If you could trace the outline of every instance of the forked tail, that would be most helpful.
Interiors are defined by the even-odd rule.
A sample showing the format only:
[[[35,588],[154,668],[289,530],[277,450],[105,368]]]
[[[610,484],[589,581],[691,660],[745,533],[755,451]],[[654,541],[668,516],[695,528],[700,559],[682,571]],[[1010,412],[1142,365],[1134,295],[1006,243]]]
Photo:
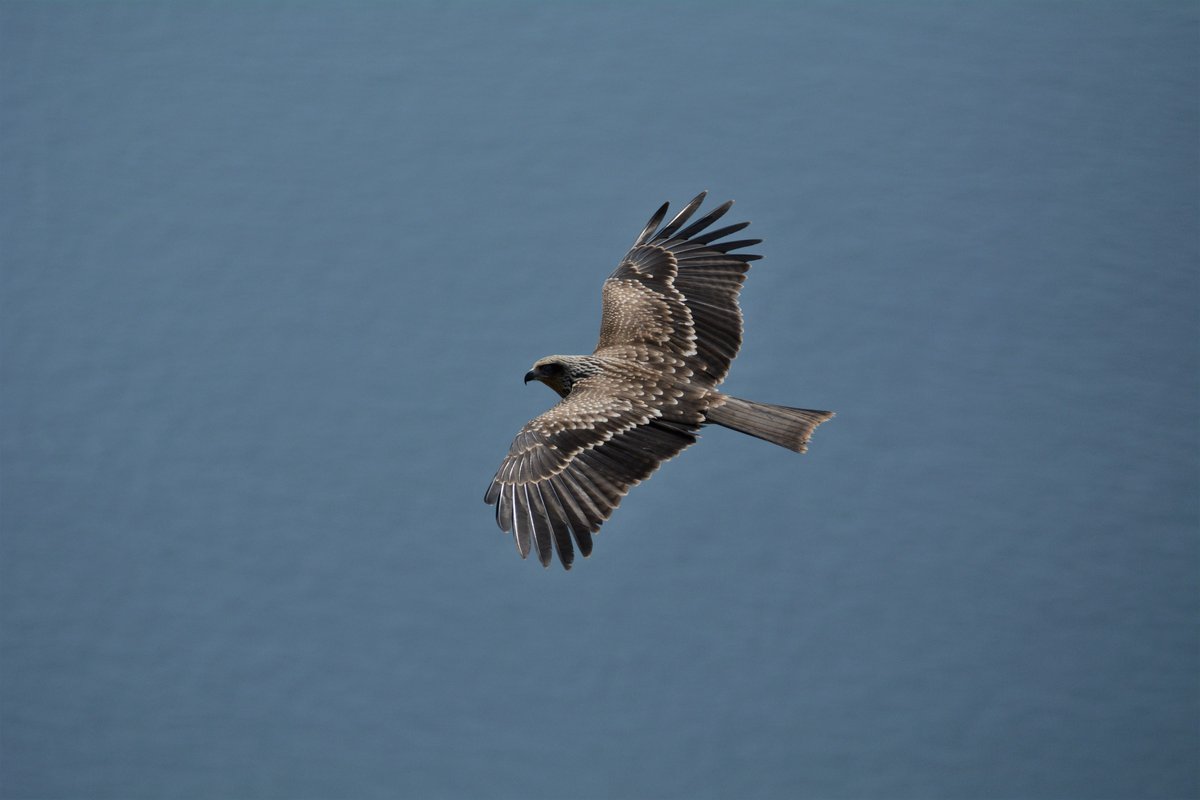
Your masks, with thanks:
[[[796,452],[804,452],[808,441],[816,427],[834,416],[834,412],[794,408],[750,401],[724,395],[724,403],[707,411],[707,421],[771,442]]]

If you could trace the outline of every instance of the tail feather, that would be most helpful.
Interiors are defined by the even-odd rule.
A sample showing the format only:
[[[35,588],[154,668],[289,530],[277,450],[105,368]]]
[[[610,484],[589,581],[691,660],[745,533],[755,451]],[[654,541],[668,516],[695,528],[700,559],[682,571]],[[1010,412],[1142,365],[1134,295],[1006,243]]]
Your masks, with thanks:
[[[834,416],[834,412],[794,408],[750,401],[724,395],[724,403],[707,411],[707,421],[771,442],[796,452],[804,452],[808,441],[816,427]]]

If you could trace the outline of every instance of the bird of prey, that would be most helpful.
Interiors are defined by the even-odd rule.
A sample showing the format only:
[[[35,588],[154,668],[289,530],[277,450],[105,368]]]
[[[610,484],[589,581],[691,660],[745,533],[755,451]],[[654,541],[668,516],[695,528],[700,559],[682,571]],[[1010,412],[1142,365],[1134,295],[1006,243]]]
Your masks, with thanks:
[[[660,229],[669,206],[665,203],[657,210],[603,286],[602,322],[598,344],[591,355],[551,355],[537,361],[523,379],[543,382],[561,396],[561,402],[522,427],[486,493],[484,502],[494,505],[500,529],[512,533],[522,559],[535,547],[542,565],[549,566],[554,550],[566,570],[573,564],[575,544],[585,558],[592,552],[592,537],[630,489],[696,440],[698,429],[714,423],[802,453],[814,429],[834,413],[751,402],[718,391],[742,342],[742,316],[737,299],[754,254],[734,252],[762,241],[758,239],[722,240],[748,226],[748,221],[708,231],[733,205],[729,200],[688,225],[707,194],[702,192]]]

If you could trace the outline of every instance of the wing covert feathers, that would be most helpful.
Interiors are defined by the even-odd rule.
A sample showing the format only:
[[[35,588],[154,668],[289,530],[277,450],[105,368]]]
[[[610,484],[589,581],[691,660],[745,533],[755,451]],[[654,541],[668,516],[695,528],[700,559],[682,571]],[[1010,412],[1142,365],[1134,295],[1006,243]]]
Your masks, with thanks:
[[[542,416],[533,420],[518,434],[485,495],[485,501],[495,506],[497,523],[502,530],[512,533],[518,550],[524,558],[535,549],[542,564],[548,566],[555,551],[564,567],[570,569],[576,547],[585,557],[592,552],[592,537],[632,487],[648,477],[659,465],[696,441],[695,431],[699,424],[663,419],[660,412],[650,409],[616,411],[610,416],[592,414],[593,422],[580,421],[577,428],[563,425],[573,406],[589,406],[589,401],[572,402],[573,394]]]
[[[729,200],[687,225],[707,195],[702,192],[660,229],[668,208],[665,204],[653,216],[604,285],[601,331],[596,353],[611,347],[651,348],[679,359],[678,369],[690,373],[690,379],[714,388],[723,380],[742,342],[743,323],[738,298],[750,261],[760,258],[757,254],[733,252],[761,242],[757,239],[718,241],[745,228],[749,223],[739,223],[704,233],[707,228],[722,218],[734,204]]]

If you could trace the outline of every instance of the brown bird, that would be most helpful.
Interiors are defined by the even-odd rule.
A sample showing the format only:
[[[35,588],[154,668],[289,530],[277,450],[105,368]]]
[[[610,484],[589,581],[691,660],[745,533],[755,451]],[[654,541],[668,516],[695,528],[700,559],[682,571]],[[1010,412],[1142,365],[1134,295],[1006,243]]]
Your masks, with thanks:
[[[535,545],[542,565],[548,566],[554,550],[567,570],[575,559],[572,538],[585,558],[592,552],[592,538],[630,488],[648,477],[662,463],[696,441],[699,428],[712,422],[802,453],[814,429],[834,413],[751,402],[717,391],[742,343],[742,315],[737,301],[750,262],[762,256],[732,252],[761,242],[757,239],[718,241],[750,225],[744,222],[704,232],[733,206],[729,200],[685,227],[707,194],[701,193],[659,230],[669,205],[661,205],[603,287],[602,323],[598,344],[591,356],[548,356],[537,361],[523,379],[543,382],[563,398],[555,407],[527,423],[516,437],[485,495],[485,503],[495,505],[499,528],[512,534],[523,559]]]

